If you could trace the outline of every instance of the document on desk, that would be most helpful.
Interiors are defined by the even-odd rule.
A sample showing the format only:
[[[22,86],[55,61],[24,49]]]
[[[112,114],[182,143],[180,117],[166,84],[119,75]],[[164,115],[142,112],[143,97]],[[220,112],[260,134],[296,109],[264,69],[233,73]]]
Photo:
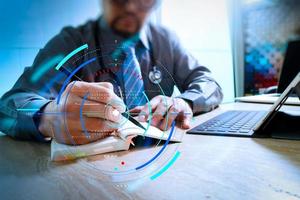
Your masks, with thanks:
[[[272,104],[276,102],[279,98],[280,96],[281,95],[276,93],[274,94],[268,94],[258,95],[250,96],[238,97],[234,99],[238,102],[255,103],[261,103]],[[299,106],[300,104],[299,98],[297,97],[288,97],[284,104],[287,105],[294,105]]]
[[[112,135],[98,141],[88,144],[75,146],[71,145],[61,144],[57,142],[53,138],[51,145],[51,161],[57,161],[72,160],[88,156],[118,151],[125,150],[129,150],[129,148],[132,143],[132,139],[137,136],[141,136],[153,138],[161,140],[167,140],[170,134],[170,130],[166,131],[162,131],[154,126],[150,126],[146,123],[140,123],[145,127],[149,127],[146,131],[132,123],[129,119],[116,133]],[[180,132],[173,131],[170,141],[177,142],[181,142],[182,134],[184,133]]]

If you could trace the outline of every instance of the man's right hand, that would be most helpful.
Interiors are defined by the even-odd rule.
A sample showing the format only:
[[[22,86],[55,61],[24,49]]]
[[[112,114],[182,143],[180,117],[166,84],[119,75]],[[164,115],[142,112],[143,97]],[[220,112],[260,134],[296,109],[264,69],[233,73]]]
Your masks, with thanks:
[[[77,82],[71,82],[66,88],[61,97],[59,104],[58,105],[56,100],[51,102],[44,108],[41,120],[39,126],[39,131],[45,136],[54,138],[61,143],[77,145],[89,143],[101,139],[115,131],[118,127],[123,118],[120,113],[124,112],[126,108],[123,102],[113,91],[113,87],[111,83],[103,82],[99,83]],[[83,113],[81,119],[80,116],[80,112]]]

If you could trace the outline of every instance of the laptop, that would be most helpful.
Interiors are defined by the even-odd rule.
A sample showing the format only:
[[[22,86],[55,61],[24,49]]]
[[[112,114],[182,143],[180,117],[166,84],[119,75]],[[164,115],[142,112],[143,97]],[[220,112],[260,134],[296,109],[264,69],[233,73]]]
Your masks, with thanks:
[[[238,97],[235,100],[239,102],[261,103],[271,104],[278,100],[278,99],[280,95],[287,87],[292,79],[296,76],[299,71],[300,73],[300,40],[296,41],[289,42],[285,56],[284,62],[282,68],[278,85],[277,89],[277,93],[270,94],[256,95],[252,96]],[[295,94],[290,94],[290,96],[285,103],[285,104],[290,105],[300,105],[300,102]]]
[[[265,137],[263,132],[278,112],[281,107],[285,102],[290,94],[295,90],[299,96],[300,94],[300,71],[293,80],[283,92],[278,99],[272,106],[268,111],[254,110],[252,111],[234,110],[227,111],[207,121],[186,132],[189,134],[216,135],[221,136],[228,136],[251,137]]]

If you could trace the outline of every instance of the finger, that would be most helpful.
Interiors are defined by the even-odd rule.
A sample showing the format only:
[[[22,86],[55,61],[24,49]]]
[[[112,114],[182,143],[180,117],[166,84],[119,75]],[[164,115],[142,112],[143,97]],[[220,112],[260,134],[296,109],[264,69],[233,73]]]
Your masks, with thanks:
[[[114,88],[112,84],[113,83],[107,82],[98,82],[94,84],[101,86],[102,86],[109,89],[109,90],[113,90]]]
[[[168,130],[172,125],[172,124],[175,120],[177,117],[179,113],[175,106],[173,104],[168,111],[168,112],[166,116],[163,120],[159,128],[164,131]]]
[[[164,100],[162,100],[161,103],[159,103],[154,113],[153,114],[152,120],[151,123],[153,126],[159,127],[160,125],[160,124],[164,118],[167,113],[169,109],[172,104],[169,100],[165,100],[168,102],[164,102]]]
[[[181,128],[186,129],[192,128],[191,127],[190,122],[191,122],[193,115],[193,113],[190,106],[188,106],[190,105],[184,102],[186,101],[182,101],[182,103],[179,102],[181,101],[176,101],[177,103],[176,105],[180,108],[180,112],[177,118],[181,123]],[[177,100],[179,100],[178,98]]]
[[[102,83],[94,83],[80,82],[76,82],[72,87],[70,93],[71,91],[71,93],[83,98],[100,103],[109,104],[113,106],[114,107],[118,107],[118,109],[121,109],[120,112],[124,112],[126,108],[124,102],[115,94],[113,90],[113,86],[109,83],[106,82]],[[67,86],[70,87],[71,83]],[[68,87],[67,90],[68,91],[69,91]]]
[[[102,132],[104,133],[108,132],[112,132],[118,129],[120,125],[118,123],[110,122],[106,121],[106,120],[94,118],[84,117],[84,128],[82,124],[80,127],[80,130],[83,131],[88,131],[91,135],[94,133],[98,133]]]
[[[84,104],[83,109],[83,115],[84,115],[91,118],[99,118],[107,120],[114,122],[119,122],[122,120],[122,116],[120,112],[120,111],[109,105],[105,105],[100,103],[87,102],[89,103]]]
[[[107,103],[114,107],[122,113],[126,111],[126,107],[123,100],[118,96],[114,93],[114,87],[112,83],[108,82],[99,82],[101,83],[96,83],[96,84],[104,87],[109,89],[109,90],[113,92],[114,96],[117,96],[118,98],[113,100],[110,102]]]
[[[117,128],[118,124],[109,123],[105,120],[101,119],[84,117],[82,123],[78,123],[78,121],[74,121],[74,120],[68,123],[69,136],[71,136],[73,143],[78,144],[84,144],[92,142],[97,140],[102,139],[110,135],[115,131],[117,130]]]
[[[182,128],[185,129],[190,129],[191,127],[190,123],[192,119],[192,115],[188,114],[184,114],[183,112],[184,117],[183,115]]]
[[[84,136],[86,135],[72,136],[73,142],[74,140],[76,145],[81,145],[91,143],[96,141],[99,140],[103,139],[111,135],[112,135],[112,133],[106,132],[98,132],[100,133],[95,133],[92,135],[88,137]]]
[[[191,125],[190,125],[193,115],[191,112],[186,112],[182,111],[177,117],[176,121],[180,122],[178,124],[182,125],[180,127],[180,128],[184,129],[188,129],[191,128]]]
[[[88,100],[83,101],[79,103],[79,101],[80,97],[72,97],[74,103],[69,102],[69,104],[67,104],[67,108],[68,116],[69,117],[73,119],[78,119],[81,113],[82,114],[87,117],[96,118],[100,118],[108,120],[115,122],[119,122],[120,121],[122,116],[119,110],[122,110],[120,109],[118,110],[110,105],[106,105],[102,103],[99,103]]]
[[[160,102],[162,97],[160,96],[156,96],[143,106],[143,107],[140,112],[139,116],[139,120],[143,122],[146,122],[149,117],[151,111],[152,113],[157,107]],[[149,108],[150,106],[150,110]]]
[[[51,128],[54,134],[53,133],[53,137],[57,142],[65,144],[70,144],[75,143],[72,141],[71,134],[69,134],[67,127],[68,127],[67,124],[65,124],[63,119],[55,118],[52,122],[53,126]]]
[[[121,113],[125,112],[126,108],[126,107],[123,101],[113,93],[112,95],[112,99],[114,99],[106,103],[103,102],[105,101],[97,101],[97,97],[98,98],[95,94],[92,94],[87,91],[83,96],[82,93],[78,93],[76,92],[71,94],[68,98],[68,103],[69,101],[71,105],[73,102],[82,103],[83,99],[85,99],[85,101],[91,101],[95,103],[99,103],[114,107],[116,109]],[[109,86],[111,84],[109,83],[105,83]],[[80,98],[76,98],[77,95]]]
[[[72,140],[72,143],[70,144],[77,145],[81,145],[86,144],[97,141],[98,140],[104,139],[104,138],[109,136],[112,135],[112,132],[97,132],[96,134],[96,132],[87,136],[86,136],[82,131],[80,135],[73,135],[71,136]]]
[[[109,82],[89,82],[79,81],[76,81],[69,83],[66,90],[70,90],[74,92],[74,93],[81,94],[79,93],[83,94],[89,91],[97,90],[97,87],[104,88],[106,88],[110,90],[113,90],[113,85]]]
[[[134,117],[139,115],[141,112],[144,106],[137,106],[129,110],[129,114],[132,116],[134,116]]]

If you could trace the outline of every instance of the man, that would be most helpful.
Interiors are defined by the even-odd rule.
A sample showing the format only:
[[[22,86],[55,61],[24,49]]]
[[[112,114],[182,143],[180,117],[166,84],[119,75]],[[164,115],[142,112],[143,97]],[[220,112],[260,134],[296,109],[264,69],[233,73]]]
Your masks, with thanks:
[[[36,139],[44,141],[48,138],[55,138],[60,142],[68,144],[84,144],[98,140],[110,134],[118,128],[123,118],[121,114],[126,110],[124,102],[131,113],[139,113],[139,121],[149,121],[150,112],[152,112],[151,124],[163,130],[168,129],[174,121],[184,129],[190,128],[189,123],[193,114],[210,111],[221,102],[223,96],[220,88],[211,76],[210,71],[201,65],[185,51],[174,35],[162,27],[151,25],[147,20],[150,13],[160,3],[155,0],[102,0],[103,14],[97,21],[89,21],[84,25],[76,28],[66,27],[56,36],[38,53],[32,67],[26,69],[13,88],[2,97],[3,104],[12,109],[20,111],[33,109],[35,111],[26,113],[18,112],[15,122],[11,123],[2,123],[1,131],[13,137],[20,139]],[[64,56],[86,43],[91,52],[100,52],[96,60],[83,67],[72,77],[67,86],[63,88],[66,77],[61,78],[55,68],[58,63],[50,60],[60,55]],[[118,85],[123,92],[119,96],[114,83],[111,79],[106,80],[100,69],[107,68],[117,59],[121,68],[114,74],[119,81]],[[77,59],[62,68],[66,73],[72,72],[81,64],[88,61],[93,53],[86,53],[82,51],[75,55]],[[153,66],[159,63],[165,67],[160,85],[151,82],[148,76],[153,70]],[[51,63],[52,67],[38,80],[33,78],[45,63]],[[173,93],[174,80],[182,94],[175,98],[168,97]],[[122,45],[120,56],[112,57]],[[148,104],[144,93],[151,100]],[[119,97],[126,96],[124,101]],[[80,113],[95,113],[89,115]],[[172,77],[168,78],[168,72]],[[77,81],[78,77],[83,81]],[[43,88],[48,85],[47,90]],[[136,73],[136,77],[131,76]]]

